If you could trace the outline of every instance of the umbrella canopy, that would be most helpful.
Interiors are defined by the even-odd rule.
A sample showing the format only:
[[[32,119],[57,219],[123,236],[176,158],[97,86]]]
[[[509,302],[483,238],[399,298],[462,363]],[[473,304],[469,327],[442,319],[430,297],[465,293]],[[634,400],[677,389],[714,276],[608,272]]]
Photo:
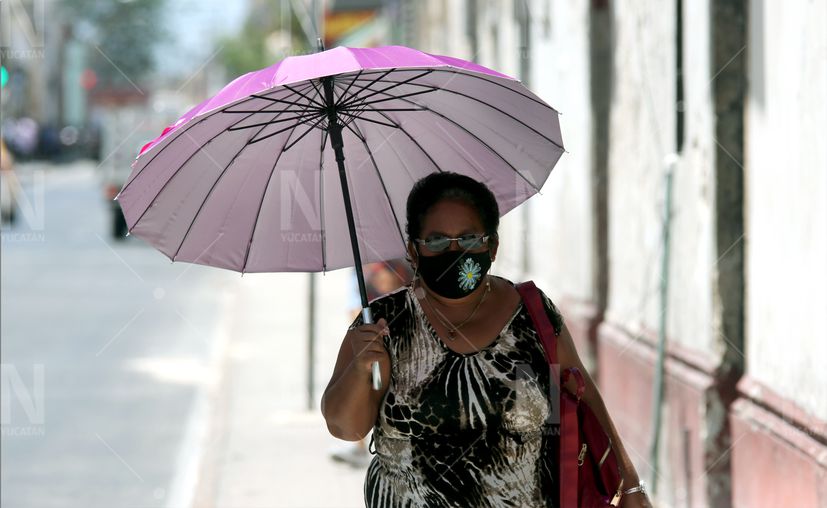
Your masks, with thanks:
[[[345,203],[352,203],[353,224],[363,263],[405,256],[405,209],[407,196],[415,181],[432,172],[453,170],[485,183],[495,195],[502,213],[506,213],[540,190],[563,151],[557,112],[515,79],[473,63],[398,46],[372,48],[337,48],[309,55],[292,57],[234,80],[214,96],[193,108],[142,149],[118,198],[130,232],[153,245],[173,261],[185,261],[243,272],[322,271],[355,265]],[[347,169],[343,174],[332,149],[339,130]]]

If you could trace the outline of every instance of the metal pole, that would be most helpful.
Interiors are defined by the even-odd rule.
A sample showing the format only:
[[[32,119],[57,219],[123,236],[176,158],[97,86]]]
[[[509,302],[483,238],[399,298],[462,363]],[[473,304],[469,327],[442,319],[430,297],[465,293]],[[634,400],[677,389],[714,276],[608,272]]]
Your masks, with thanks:
[[[342,126],[338,121],[335,105],[335,98],[333,92],[332,76],[322,78],[323,86],[327,108],[328,124],[328,130],[338,168],[352,248],[362,307],[362,316],[364,324],[373,324],[373,319],[368,303],[360,254],[353,215],[351,201],[348,188],[344,162],[342,131]],[[372,365],[372,384],[374,390],[379,390],[382,385],[379,364],[375,361]]]
[[[652,440],[650,450],[650,463],[653,469],[650,483],[653,495],[657,490],[657,485],[659,462],[659,442],[662,410],[661,410],[664,388],[664,370],[667,316],[669,265],[669,254],[671,214],[672,186],[673,170],[677,160],[677,155],[667,157],[666,164],[667,168],[665,178],[665,206],[662,230],[663,251],[661,269],[660,304],[659,334],[654,388],[652,416]]]

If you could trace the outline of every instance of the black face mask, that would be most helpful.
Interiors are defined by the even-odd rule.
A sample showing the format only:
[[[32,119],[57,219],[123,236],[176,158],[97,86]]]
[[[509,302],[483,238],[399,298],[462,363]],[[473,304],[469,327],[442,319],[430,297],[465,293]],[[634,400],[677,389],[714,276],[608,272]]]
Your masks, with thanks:
[[[447,251],[434,256],[418,256],[418,270],[421,274],[424,281],[429,288],[442,297],[453,299],[461,298],[469,294],[478,287],[490,268],[491,264],[490,250],[478,253],[474,253],[459,251]]]

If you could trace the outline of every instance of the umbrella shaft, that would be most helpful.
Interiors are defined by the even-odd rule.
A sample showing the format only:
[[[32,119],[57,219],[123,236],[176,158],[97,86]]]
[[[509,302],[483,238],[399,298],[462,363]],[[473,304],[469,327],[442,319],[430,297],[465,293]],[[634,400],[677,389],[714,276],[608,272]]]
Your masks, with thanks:
[[[337,163],[352,249],[363,312],[363,320],[365,324],[374,323],[369,309],[362,265],[352,208],[352,204],[349,192],[344,162],[342,127],[338,120],[335,104],[335,98],[333,92],[333,85],[331,76],[322,79],[327,109],[328,121],[328,130]]]
[[[365,324],[369,324],[374,323],[370,315],[360,253],[351,204],[351,202],[344,165],[344,157],[341,145],[337,149],[334,145],[338,167],[348,226],[351,242],[359,289],[362,307],[368,312],[363,314]]]

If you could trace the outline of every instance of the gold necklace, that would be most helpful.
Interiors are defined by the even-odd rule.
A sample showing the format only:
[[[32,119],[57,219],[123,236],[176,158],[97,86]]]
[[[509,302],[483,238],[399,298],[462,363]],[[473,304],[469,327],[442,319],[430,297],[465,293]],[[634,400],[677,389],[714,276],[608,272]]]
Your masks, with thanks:
[[[437,318],[448,331],[448,337],[451,341],[455,340],[457,330],[472,319],[480,307],[490,291],[490,279],[487,275],[486,280],[486,289],[479,301],[469,316],[458,325],[454,325],[441,317],[441,313],[434,307],[427,296],[427,292],[424,293],[426,301],[431,308]]]

